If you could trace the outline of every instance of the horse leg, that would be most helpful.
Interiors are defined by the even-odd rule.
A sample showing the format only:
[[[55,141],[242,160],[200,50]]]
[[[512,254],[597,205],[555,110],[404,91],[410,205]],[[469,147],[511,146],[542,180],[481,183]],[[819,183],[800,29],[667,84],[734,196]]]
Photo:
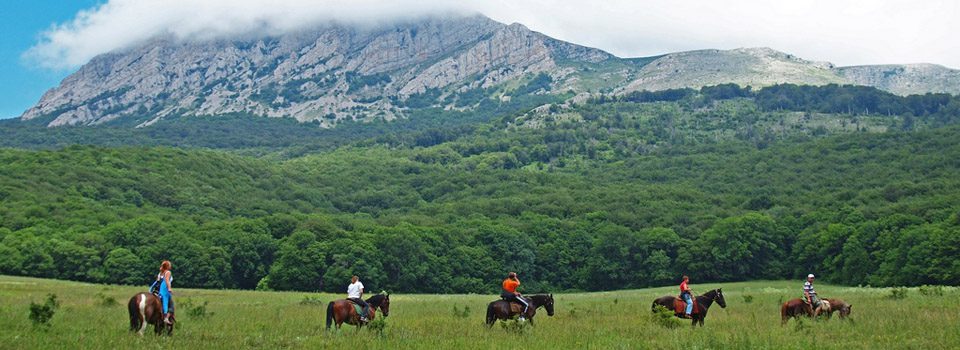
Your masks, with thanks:
[[[169,315],[171,323],[172,324],[166,325],[167,336],[172,336],[172,333],[174,329],[174,327],[176,323],[175,315],[172,313]]]

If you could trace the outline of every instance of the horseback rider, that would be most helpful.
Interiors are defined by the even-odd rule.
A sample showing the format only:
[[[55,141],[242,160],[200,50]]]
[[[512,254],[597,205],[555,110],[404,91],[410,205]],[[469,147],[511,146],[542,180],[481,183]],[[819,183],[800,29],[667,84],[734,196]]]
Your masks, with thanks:
[[[815,278],[814,274],[810,273],[812,274],[808,274],[807,279],[803,287],[804,302],[808,304],[813,308],[819,307],[820,303],[820,299],[814,289],[813,283]]]
[[[692,315],[693,305],[692,292],[688,285],[689,279],[687,275],[682,276],[682,281],[680,285],[680,298],[685,301],[686,305],[685,312],[685,318],[692,318],[691,313]]]
[[[362,298],[364,288],[363,284],[359,281],[359,277],[355,275],[351,277],[351,284],[348,285],[347,290],[348,295],[347,299],[353,302],[362,307],[362,311],[360,317],[360,322],[367,322],[367,316],[369,313],[369,306]]]
[[[162,309],[164,317],[163,322],[168,325],[172,324],[169,318],[170,315],[173,311],[174,307],[172,299],[172,289],[171,289],[173,277],[171,272],[172,266],[170,260],[163,260],[160,266],[160,271],[157,277],[157,281],[160,283],[158,296],[161,298],[162,304]]]
[[[529,304],[517,290],[520,284],[516,272],[510,272],[507,277],[502,283],[502,289],[501,298],[508,302],[516,302],[520,304],[524,307],[518,320],[523,321],[528,310]]]

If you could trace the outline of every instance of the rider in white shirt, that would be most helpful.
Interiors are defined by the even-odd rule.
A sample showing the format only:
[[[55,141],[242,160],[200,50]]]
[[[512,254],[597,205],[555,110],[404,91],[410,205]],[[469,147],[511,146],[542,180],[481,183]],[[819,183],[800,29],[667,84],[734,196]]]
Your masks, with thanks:
[[[358,276],[354,276],[350,279],[352,283],[348,285],[347,290],[348,295],[347,299],[361,306],[363,311],[359,319],[363,322],[367,322],[367,316],[369,313],[369,305],[362,299],[364,287],[360,281]]]

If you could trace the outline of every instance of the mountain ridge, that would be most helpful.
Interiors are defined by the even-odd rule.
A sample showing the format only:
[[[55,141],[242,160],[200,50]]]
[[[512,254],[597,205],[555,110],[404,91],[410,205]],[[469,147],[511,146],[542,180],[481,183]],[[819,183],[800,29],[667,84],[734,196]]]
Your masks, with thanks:
[[[103,124],[122,118],[137,118],[136,126],[149,126],[170,115],[213,115],[245,113],[270,117],[292,117],[302,122],[315,121],[328,128],[344,120],[392,119],[404,116],[407,109],[427,106],[469,108],[455,104],[461,94],[483,94],[483,98],[509,99],[516,85],[544,74],[550,77],[547,88],[532,93],[573,92],[577,94],[622,93],[734,83],[759,87],[782,83],[813,85],[853,84],[877,87],[898,94],[934,92],[960,93],[960,71],[928,64],[838,67],[826,62],[809,61],[770,48],[712,49],[672,53],[648,58],[621,58],[604,51],[555,39],[519,24],[503,24],[480,15],[458,18],[431,18],[368,29],[328,24],[280,36],[183,42],[159,37],[138,47],[97,56],[44,95],[39,102],[19,117],[23,120],[50,118],[48,126]],[[413,107],[409,101],[413,97],[422,102]]]

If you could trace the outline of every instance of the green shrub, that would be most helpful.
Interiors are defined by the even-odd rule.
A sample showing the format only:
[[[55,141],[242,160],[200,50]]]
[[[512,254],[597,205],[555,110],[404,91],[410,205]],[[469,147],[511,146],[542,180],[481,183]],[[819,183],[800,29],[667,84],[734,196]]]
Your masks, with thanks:
[[[751,295],[744,295],[742,296],[744,304],[748,304],[752,303],[753,299],[753,296]]]
[[[272,291],[273,289],[269,286],[270,281],[269,276],[266,276],[261,279],[260,279],[255,288],[255,290],[260,291]]]
[[[386,327],[386,317],[378,317],[368,323],[367,326],[371,331],[376,333],[380,337],[384,336],[384,334]]]
[[[898,300],[906,298],[907,294],[907,289],[904,287],[895,287],[897,288],[892,288],[889,295],[887,296],[891,299]]]
[[[501,320],[500,323],[501,327],[506,331],[510,333],[521,334],[525,333],[530,323],[526,321],[521,321],[516,317],[509,320]]]
[[[304,305],[320,305],[320,306],[324,305],[324,302],[318,297],[304,296],[304,297],[299,303],[299,304]]]
[[[182,308],[186,310],[186,314],[194,318],[201,319],[210,317],[214,315],[214,313],[207,310],[208,302],[204,300],[202,304],[194,304],[193,300],[186,299],[181,305]]]
[[[119,304],[115,298],[111,296],[107,296],[101,292],[96,293],[97,301],[97,305],[98,305],[102,307],[113,307],[118,305]]]
[[[42,304],[38,304],[31,301],[29,309],[30,309],[30,313],[29,318],[35,327],[43,326],[48,327],[50,326],[49,322],[54,315],[60,304],[55,294],[48,294],[47,300]]]
[[[455,304],[453,307],[453,313],[454,317],[459,318],[469,318],[469,317],[471,313],[471,308],[468,306],[464,306],[464,307],[461,311]]]
[[[926,296],[943,296],[944,292],[942,286],[923,285],[919,287],[919,294]]]
[[[654,323],[666,328],[672,329],[682,327],[682,322],[679,318],[675,317],[674,312],[666,308],[661,305],[657,305],[653,310],[651,318]]]

